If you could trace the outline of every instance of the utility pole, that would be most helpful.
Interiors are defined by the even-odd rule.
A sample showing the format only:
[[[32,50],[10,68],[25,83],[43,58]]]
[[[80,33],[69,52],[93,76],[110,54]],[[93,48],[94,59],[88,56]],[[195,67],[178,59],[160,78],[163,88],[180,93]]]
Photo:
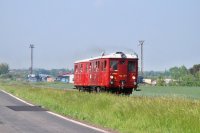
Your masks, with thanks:
[[[143,48],[144,40],[139,40],[139,46],[141,46],[141,76],[144,76],[143,65]]]
[[[31,61],[30,74],[33,74],[33,52],[34,44],[30,44],[30,47],[28,48],[31,48]]]

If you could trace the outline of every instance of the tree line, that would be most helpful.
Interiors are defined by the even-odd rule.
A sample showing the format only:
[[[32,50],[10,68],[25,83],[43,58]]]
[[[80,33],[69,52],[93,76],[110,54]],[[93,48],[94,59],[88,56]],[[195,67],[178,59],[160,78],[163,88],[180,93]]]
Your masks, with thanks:
[[[152,73],[152,77],[151,76],[151,74],[147,73],[149,75],[146,77],[150,77],[155,79],[156,77],[157,81],[157,85],[163,86],[166,85],[164,79],[168,78],[172,79],[168,85],[177,86],[200,86],[200,64],[197,64],[192,67],[193,68],[188,69],[183,65],[184,66],[177,67],[173,67],[168,70],[168,71],[158,73],[150,72]]]
[[[172,83],[174,84],[185,86],[200,86],[200,64],[196,64],[198,65],[194,65],[192,68],[188,69],[184,66],[178,67],[169,68],[171,69],[169,70],[173,79],[174,79],[176,80]]]
[[[13,69],[9,70],[9,65],[6,63],[0,63],[0,78],[5,79],[9,79],[13,80],[20,79],[26,79],[28,75],[29,73],[30,75],[30,70],[28,69]],[[73,73],[73,69],[66,69],[62,68],[64,69],[53,69],[49,70],[45,69],[35,69],[33,70],[33,74],[37,75],[41,74],[45,74],[50,75],[56,77],[59,75],[67,73]]]

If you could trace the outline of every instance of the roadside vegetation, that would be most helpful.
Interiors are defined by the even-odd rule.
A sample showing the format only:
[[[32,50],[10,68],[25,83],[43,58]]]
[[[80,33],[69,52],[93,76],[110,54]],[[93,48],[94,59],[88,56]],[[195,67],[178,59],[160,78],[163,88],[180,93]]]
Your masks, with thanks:
[[[142,92],[134,92],[133,96],[129,97],[125,96],[119,96],[111,94],[103,93],[98,94],[94,93],[87,93],[75,91],[70,91],[70,89],[55,89],[49,88],[39,84],[39,86],[26,83],[4,82],[0,82],[0,88],[5,90],[19,97],[37,105],[40,105],[52,111],[60,114],[65,116],[69,116],[75,119],[86,121],[86,122],[99,125],[106,128],[110,128],[117,131],[124,133],[130,133],[135,132],[139,133],[148,132],[157,132],[198,133],[200,132],[200,100],[196,99],[180,98],[175,97],[177,96],[168,96],[163,97],[161,92],[159,92],[161,90],[166,91],[166,88],[156,88],[155,93],[157,90],[161,96],[155,97],[151,97],[144,96],[144,94],[155,95],[151,94],[148,88],[142,88]],[[195,91],[199,92],[197,88]]]

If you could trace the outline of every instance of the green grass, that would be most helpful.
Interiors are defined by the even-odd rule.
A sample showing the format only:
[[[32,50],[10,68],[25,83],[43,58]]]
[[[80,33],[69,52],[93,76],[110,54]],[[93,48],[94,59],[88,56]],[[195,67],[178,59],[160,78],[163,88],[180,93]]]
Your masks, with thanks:
[[[148,132],[163,133],[173,132],[178,133],[200,133],[200,102],[198,99],[194,100],[194,99],[171,97],[152,97],[156,93],[162,95],[163,91],[159,92],[160,89],[164,89],[158,87],[153,91],[155,91],[152,95],[150,90],[147,88],[142,88],[142,91],[134,92],[133,96],[129,97],[125,96],[118,96],[110,94],[104,93],[99,94],[91,93],[92,94],[75,91],[71,91],[67,90],[35,87],[31,85],[27,84],[0,83],[0,88],[5,90],[13,94],[37,105],[41,105],[50,110],[58,113],[65,116],[69,116],[76,119],[83,120],[87,122],[95,124],[118,131],[124,133],[144,133]],[[148,94],[152,96],[149,97],[143,96],[135,96],[138,95],[144,95]]]
[[[35,83],[31,83],[32,86],[44,88],[48,88],[61,89],[73,89],[74,87],[74,85],[70,83],[55,82],[48,83],[46,82],[37,82]]]
[[[33,87],[42,88],[46,88],[61,89],[73,89],[74,87],[74,85],[70,83],[56,82],[30,82],[22,81],[24,82],[20,81],[6,80],[0,79],[0,83],[2,84],[11,85],[28,85]]]
[[[160,97],[158,96],[174,97],[188,98],[195,99],[200,99],[200,87],[185,87],[177,86],[171,87],[173,86],[163,86],[165,87],[157,86],[142,86],[138,88],[142,90],[141,91],[137,91],[133,92],[133,96],[153,96],[153,97],[157,96]]]

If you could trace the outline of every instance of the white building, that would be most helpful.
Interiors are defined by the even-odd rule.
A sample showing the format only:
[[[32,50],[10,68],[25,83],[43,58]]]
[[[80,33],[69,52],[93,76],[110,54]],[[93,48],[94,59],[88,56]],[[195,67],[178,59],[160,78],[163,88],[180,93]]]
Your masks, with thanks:
[[[57,80],[63,82],[70,83],[74,83],[74,74],[64,74],[66,75],[61,75],[57,77]]]
[[[69,77],[69,83],[74,83],[74,74],[70,74],[68,75]]]

